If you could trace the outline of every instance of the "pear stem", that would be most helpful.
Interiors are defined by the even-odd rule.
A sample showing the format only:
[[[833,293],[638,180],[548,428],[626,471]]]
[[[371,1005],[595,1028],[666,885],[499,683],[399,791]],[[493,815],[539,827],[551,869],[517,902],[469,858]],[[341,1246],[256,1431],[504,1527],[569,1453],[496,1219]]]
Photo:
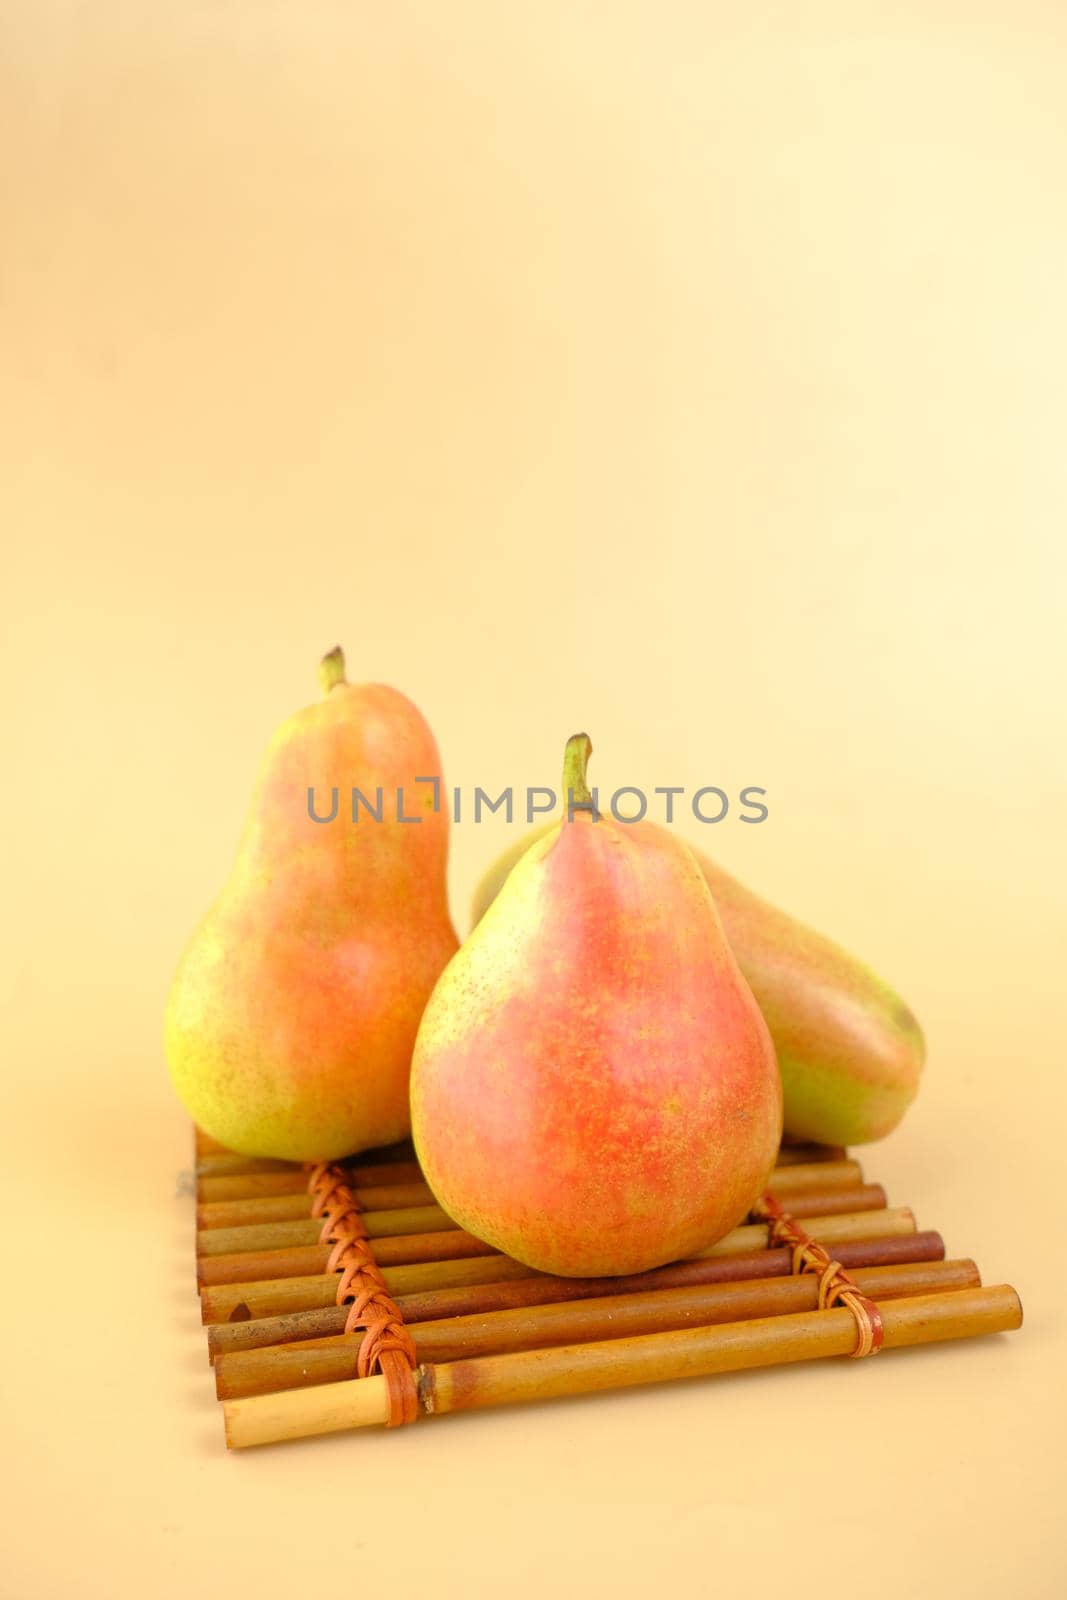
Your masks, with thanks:
[[[571,804],[575,805],[588,804],[592,798],[587,779],[587,764],[593,748],[589,736],[583,732],[568,739],[565,750],[562,781],[564,805]]]
[[[318,677],[323,693],[328,695],[331,690],[339,684],[346,683],[344,653],[339,644],[323,657],[318,670]]]

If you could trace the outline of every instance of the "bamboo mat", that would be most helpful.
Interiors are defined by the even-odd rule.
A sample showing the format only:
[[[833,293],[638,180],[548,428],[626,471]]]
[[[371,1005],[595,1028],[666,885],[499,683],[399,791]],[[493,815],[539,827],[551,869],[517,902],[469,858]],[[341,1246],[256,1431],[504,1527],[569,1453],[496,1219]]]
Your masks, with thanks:
[[[566,1279],[536,1273],[453,1225],[426,1186],[410,1144],[367,1153],[335,1167],[315,1169],[232,1154],[196,1129],[197,1271],[201,1306],[228,1445],[233,1448],[495,1405],[826,1357],[864,1354],[864,1338],[885,1350],[1018,1328],[1023,1317],[1018,1295],[1009,1286],[983,1287],[973,1260],[948,1259],[939,1233],[919,1229],[911,1209],[889,1206],[885,1194],[842,1149],[811,1145],[783,1146],[765,1198],[745,1223],[697,1257],[626,1278]]]

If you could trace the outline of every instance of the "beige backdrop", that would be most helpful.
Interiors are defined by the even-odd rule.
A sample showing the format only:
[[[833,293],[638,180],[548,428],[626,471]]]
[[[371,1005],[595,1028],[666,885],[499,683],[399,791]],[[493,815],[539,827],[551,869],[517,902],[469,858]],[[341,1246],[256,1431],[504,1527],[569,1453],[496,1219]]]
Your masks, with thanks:
[[[1063,1592],[1062,1411],[1051,1355],[1062,1336],[1063,961],[1065,377],[1067,19],[1056,3],[577,3],[143,0],[14,0],[3,17],[5,658],[3,959],[7,1322],[3,1595],[16,1600],[361,1591],[458,1597],[686,1592],[1045,1597]],[[926,1024],[931,1052],[924,1092],[903,1129],[866,1157],[869,1174],[1025,1299],[1027,1327],[1012,1339],[706,1382],[227,1457],[196,1318],[189,1200],[175,1194],[191,1141],[162,1069],[159,1014],[179,946],[227,870],[259,752],[276,721],[313,695],[316,658],[339,638],[356,676],[392,680],[423,705],[457,784],[552,782],[565,735],[587,725],[601,783],[765,785],[772,813],[764,827],[685,828],[753,884],[855,947],[896,982]],[[514,834],[502,821],[456,830],[451,891],[460,924],[479,868]]]

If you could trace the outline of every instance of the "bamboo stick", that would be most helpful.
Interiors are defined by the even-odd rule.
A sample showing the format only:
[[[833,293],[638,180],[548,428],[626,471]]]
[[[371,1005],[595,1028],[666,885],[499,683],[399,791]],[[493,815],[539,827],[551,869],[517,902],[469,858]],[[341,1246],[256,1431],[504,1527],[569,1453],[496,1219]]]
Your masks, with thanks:
[[[242,1285],[207,1286],[201,1290],[201,1320],[209,1326],[216,1323],[231,1324],[269,1316],[284,1315],[303,1310],[321,1309],[336,1306],[337,1274],[311,1274],[302,1276]]]
[[[822,1243],[829,1243],[860,1238],[875,1238],[900,1233],[913,1233],[916,1228],[914,1215],[908,1206],[880,1210],[811,1217],[806,1220],[806,1231]],[[738,1253],[748,1249],[767,1248],[770,1230],[767,1224],[748,1224],[735,1229],[705,1251],[697,1252],[697,1256],[714,1256]]]
[[[856,1345],[856,1323],[850,1311],[840,1308],[668,1333],[449,1363],[435,1369],[424,1393],[424,1409],[431,1414],[629,1386],[644,1382],[787,1363],[833,1355],[849,1356]],[[1017,1328],[1023,1315],[1016,1291],[1003,1284],[992,1288],[971,1288],[881,1303],[886,1349]]]
[[[278,1221],[307,1219],[311,1202],[305,1186],[304,1192],[278,1196],[255,1197],[248,1199],[208,1201],[196,1205],[196,1230],[233,1227]]]
[[[230,1176],[235,1177],[284,1172],[299,1173],[304,1170],[304,1164],[278,1158],[248,1157],[232,1152],[220,1150],[196,1155],[196,1173],[198,1177]],[[411,1167],[415,1164],[413,1148],[409,1145],[375,1151],[370,1151],[341,1164],[348,1169],[372,1166],[376,1169],[385,1169],[395,1166]]]
[[[201,1203],[307,1193],[308,1174],[302,1167],[290,1166],[285,1170],[232,1174],[210,1175],[200,1178],[197,1185],[197,1201]],[[378,1163],[357,1162],[344,1168],[347,1180],[356,1187],[391,1186],[401,1183],[424,1182],[420,1167],[413,1160]]]
[[[457,1361],[421,1366],[418,1373],[420,1407],[427,1415],[607,1390],[646,1383],[851,1354],[856,1342],[856,1324],[848,1309],[830,1309]],[[223,1402],[228,1447],[239,1448],[386,1422],[389,1413],[385,1381],[375,1376]],[[1022,1309],[1015,1290],[1003,1284],[990,1288],[969,1288],[886,1302],[880,1306],[887,1349],[1009,1330],[1021,1325]]]
[[[197,1234],[197,1253],[203,1256],[227,1255],[317,1243],[323,1231],[323,1219],[305,1219],[200,1230]],[[394,1209],[365,1209],[363,1219],[369,1237],[375,1239],[399,1235],[453,1229],[457,1226],[436,1203],[428,1205],[401,1206]]]
[[[885,1209],[887,1205],[886,1191],[881,1184],[862,1184],[855,1187],[820,1190],[801,1190],[795,1194],[781,1193],[776,1195],[796,1220],[816,1216]]]
[[[214,1257],[200,1257],[197,1261],[197,1281],[202,1289],[231,1286],[242,1288],[241,1297],[245,1297],[242,1286],[265,1281],[281,1281],[288,1278],[299,1278],[326,1271],[331,1249],[329,1245],[303,1246]]]
[[[273,1259],[266,1270],[275,1270],[275,1277],[203,1284],[201,1299],[202,1318],[205,1324],[280,1315],[293,1311],[319,1308],[331,1302],[331,1286],[336,1293],[336,1277],[306,1266],[301,1272],[298,1261],[312,1262],[308,1251],[264,1252]],[[500,1254],[481,1259],[427,1262],[386,1268],[382,1274],[392,1295],[405,1295],[433,1289],[543,1275]],[[915,1218],[908,1208],[889,1208],[882,1210],[806,1219],[807,1232],[824,1243],[915,1232]],[[764,1224],[742,1225],[706,1251],[696,1253],[694,1259],[765,1249],[770,1229]],[[229,1263],[222,1271],[251,1270],[264,1259],[250,1254],[241,1258],[246,1267],[234,1269]],[[232,1263],[237,1257],[200,1262],[201,1271],[213,1267],[217,1261]]]
[[[271,1172],[293,1172],[294,1163],[274,1158],[251,1158],[227,1151],[218,1151],[197,1156],[195,1171],[197,1178],[221,1176],[243,1176]]]
[[[305,1215],[298,1219],[196,1230],[196,1250],[199,1257],[207,1257],[271,1249],[289,1248],[318,1242],[323,1229],[323,1219],[311,1219]]]
[[[776,1165],[780,1167],[794,1164],[821,1161],[834,1161],[844,1158],[847,1152],[844,1147],[822,1145],[810,1142],[802,1142],[795,1144],[785,1143],[779,1149]]]
[[[818,1302],[818,1279],[813,1274],[750,1280],[740,1283],[685,1286],[408,1324],[420,1362],[452,1360],[704,1325],[814,1310]],[[226,1399],[355,1378],[362,1332],[314,1338],[295,1343],[221,1355],[215,1365],[217,1397]],[[973,1261],[962,1260],[856,1270],[853,1277],[863,1292],[876,1301],[979,1285],[980,1277]]]
[[[824,1191],[831,1188],[853,1188],[863,1184],[863,1172],[859,1162],[851,1159],[840,1159],[835,1161],[797,1164],[773,1169],[767,1184],[768,1189],[777,1197],[794,1196],[807,1190]]]
[[[198,1230],[211,1230],[291,1220],[309,1220],[311,1201],[305,1185],[299,1192],[286,1195],[255,1197],[250,1199],[211,1201],[198,1204],[196,1210],[196,1225]],[[437,1204],[429,1185],[419,1181],[354,1189],[355,1198],[363,1210],[398,1209],[404,1207]]]
[[[200,1257],[196,1266],[200,1286],[228,1285],[260,1280],[267,1271],[279,1278],[303,1275],[315,1270],[326,1271],[333,1246],[327,1244],[273,1250]],[[373,1238],[373,1254],[380,1267],[443,1262],[473,1257],[500,1256],[494,1247],[461,1229],[432,1227],[428,1232]]]
[[[227,1448],[237,1449],[305,1437],[317,1436],[386,1423],[390,1410],[385,1377],[374,1375],[364,1379],[225,1402],[223,1406]]]
[[[397,1297],[396,1302],[406,1321],[410,1323],[594,1297],[704,1283],[737,1282],[759,1277],[787,1275],[792,1271],[792,1250],[776,1248],[726,1257],[683,1262],[626,1277],[580,1279],[543,1276],[462,1287],[454,1287]],[[215,1323],[208,1328],[209,1357],[213,1362],[220,1353],[335,1335],[343,1331],[349,1307],[332,1303],[323,1308],[243,1321]],[[936,1232],[918,1232],[866,1241],[840,1242],[834,1246],[834,1257],[846,1268],[943,1260],[944,1242]]]

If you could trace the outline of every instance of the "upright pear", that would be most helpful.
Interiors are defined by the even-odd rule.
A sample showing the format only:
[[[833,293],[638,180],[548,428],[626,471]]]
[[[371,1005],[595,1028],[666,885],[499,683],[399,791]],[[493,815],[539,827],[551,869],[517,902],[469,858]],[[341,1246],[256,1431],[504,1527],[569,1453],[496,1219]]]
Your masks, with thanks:
[[[323,1161],[397,1140],[409,1133],[409,1074],[413,1043],[426,998],[458,943],[449,918],[446,891],[448,809],[436,805],[441,767],[434,736],[416,707],[396,690],[380,684],[350,685],[340,648],[326,656],[319,670],[324,697],[281,725],[267,750],[233,872],[216,901],[194,932],[173,980],[165,1020],[166,1055],[177,1092],[197,1124],[232,1150],[254,1156]]]
[[[465,1228],[531,1267],[568,1276],[639,1272],[709,1246],[741,1220],[763,1188],[776,1157],[781,1130],[781,1087],[770,1036],[724,936],[710,892],[688,847],[663,829],[591,816],[585,770],[590,741],[578,734],[567,745],[564,786],[575,798],[574,818],[554,825],[528,850],[434,989],[419,1030],[412,1068],[412,1131],[425,1176],[444,1208]]]
[[[918,1022],[900,997],[868,967],[835,943],[747,889],[700,850],[692,850],[711,892],[730,946],[771,1031],[783,1080],[785,1133],[793,1138],[843,1146],[882,1138],[895,1127],[916,1094],[926,1049]],[[476,891],[472,909],[476,923],[486,912],[517,861],[554,825],[528,834],[489,869]]]

